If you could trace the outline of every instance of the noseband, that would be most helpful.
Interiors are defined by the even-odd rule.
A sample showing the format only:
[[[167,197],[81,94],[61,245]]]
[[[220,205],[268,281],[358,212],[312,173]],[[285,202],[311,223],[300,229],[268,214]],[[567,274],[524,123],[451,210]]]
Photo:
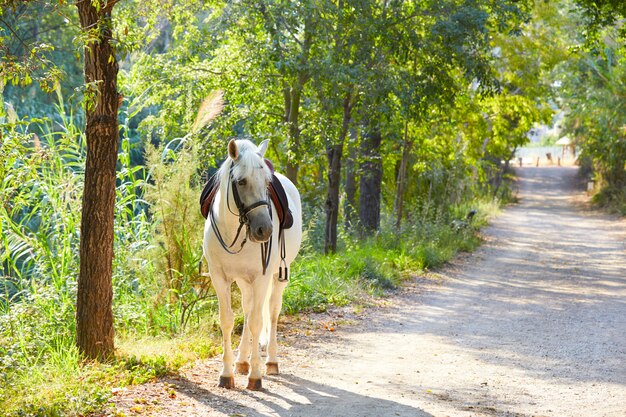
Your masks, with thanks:
[[[225,242],[217,226],[212,205],[209,212],[212,228],[220,244],[227,253],[232,254],[237,254],[241,252],[247,241],[247,237],[250,232],[250,220],[248,216],[250,212],[259,207],[264,206],[268,207],[270,218],[272,217],[271,208],[267,196],[265,200],[260,200],[246,207],[240,197],[237,187],[237,182],[233,176],[233,166],[231,166],[229,174],[229,187],[227,188],[226,197],[228,210],[233,214],[239,217],[239,226],[235,237],[230,245]],[[263,272],[264,274],[268,265],[271,252],[272,237],[268,242],[261,243],[261,253]],[[239,238],[242,229],[245,224],[246,228],[246,234],[238,250],[232,249]],[[228,195],[228,188],[232,187],[233,198],[238,212],[237,214],[231,209]]]
[[[253,210],[261,206],[267,206],[269,210],[269,204],[268,199],[258,201],[254,203],[247,207],[243,203],[239,195],[237,187],[237,183],[234,178],[232,174],[232,166],[231,168],[229,177],[230,183],[231,188],[232,186],[233,197],[236,207],[237,207],[240,224],[245,224],[249,228],[249,221],[248,214]],[[238,215],[235,213],[231,210],[227,200],[228,209],[233,214]],[[271,210],[270,215],[271,217]]]

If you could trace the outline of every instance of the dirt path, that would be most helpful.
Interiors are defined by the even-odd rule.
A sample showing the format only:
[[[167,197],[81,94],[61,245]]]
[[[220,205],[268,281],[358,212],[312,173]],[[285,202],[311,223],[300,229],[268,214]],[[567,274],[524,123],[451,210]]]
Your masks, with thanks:
[[[347,311],[317,318],[333,322],[337,331],[325,331],[314,319],[312,336],[286,335],[280,376],[265,378],[263,392],[217,389],[218,360],[200,363],[183,377],[137,387],[114,397],[118,408],[128,415],[183,416],[452,416],[585,416],[626,416],[626,232],[625,223],[584,209],[576,205],[582,194],[573,188],[575,168],[540,167],[520,169],[520,204],[504,211],[485,232],[488,242],[478,252],[448,268],[437,279],[423,280],[386,300],[386,306],[357,314]],[[244,376],[237,378],[238,387],[245,387]]]

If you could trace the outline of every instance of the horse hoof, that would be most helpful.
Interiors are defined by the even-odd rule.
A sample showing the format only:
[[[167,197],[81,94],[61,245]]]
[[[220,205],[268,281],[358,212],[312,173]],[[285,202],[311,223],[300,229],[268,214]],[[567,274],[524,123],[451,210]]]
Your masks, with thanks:
[[[220,378],[218,386],[222,388],[231,389],[235,387],[234,377],[232,376],[228,377],[222,376],[220,376]]]
[[[237,373],[247,375],[249,371],[250,365],[248,362],[237,362],[236,365],[236,371]]]
[[[262,383],[260,378],[258,379],[251,379],[251,377],[248,381],[248,384],[247,389],[250,390],[254,391],[258,391],[262,389]]]
[[[269,375],[278,375],[279,373],[278,363],[274,362],[270,362],[266,363],[266,374]]]

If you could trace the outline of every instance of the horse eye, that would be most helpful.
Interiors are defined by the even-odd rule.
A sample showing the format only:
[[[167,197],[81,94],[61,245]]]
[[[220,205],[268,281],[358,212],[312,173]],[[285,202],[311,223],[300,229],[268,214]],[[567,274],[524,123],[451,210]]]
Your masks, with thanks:
[[[242,179],[238,180],[237,184],[240,186],[245,186],[247,184],[247,180],[245,179]]]

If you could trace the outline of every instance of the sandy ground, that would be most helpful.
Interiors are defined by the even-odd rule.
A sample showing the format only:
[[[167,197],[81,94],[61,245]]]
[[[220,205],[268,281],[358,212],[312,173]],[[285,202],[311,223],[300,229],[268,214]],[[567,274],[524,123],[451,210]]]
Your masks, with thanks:
[[[183,375],[121,391],[113,397],[115,407],[126,415],[185,416],[449,416],[626,417],[626,226],[624,222],[586,209],[583,194],[574,187],[576,169],[563,167],[524,167],[519,170],[520,204],[505,210],[485,232],[486,244],[474,254],[462,257],[435,275],[419,279],[383,301],[379,306],[356,312],[349,309],[293,320],[285,326],[281,340],[281,376],[265,377],[263,392],[245,391],[246,376],[237,376],[235,390],[218,389],[219,359],[201,362]]]

